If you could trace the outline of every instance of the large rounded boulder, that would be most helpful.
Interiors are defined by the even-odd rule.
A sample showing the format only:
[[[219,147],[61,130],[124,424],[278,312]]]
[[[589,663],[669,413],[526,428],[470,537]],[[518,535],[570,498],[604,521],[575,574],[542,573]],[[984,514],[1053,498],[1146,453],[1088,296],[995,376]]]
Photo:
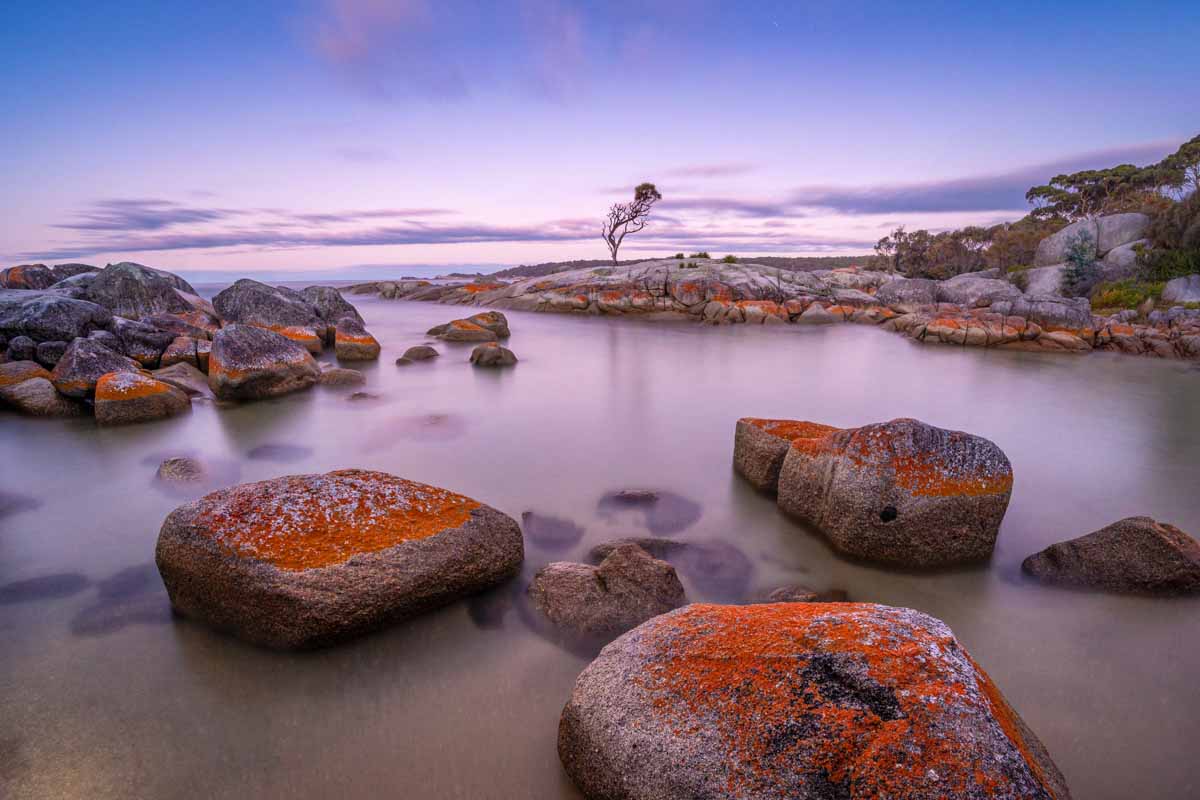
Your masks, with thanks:
[[[381,351],[381,346],[377,339],[365,329],[362,323],[351,317],[347,317],[337,321],[334,327],[335,351],[336,358],[340,361],[364,361],[377,359]]]
[[[142,368],[138,362],[109,348],[96,339],[75,338],[69,345],[56,364],[52,373],[52,382],[59,392],[69,397],[80,399],[89,397],[94,393],[98,380],[106,374],[114,372],[137,372]]]
[[[838,429],[831,426],[806,421],[745,417],[736,423],[733,461],[734,469],[760,491],[776,492],[780,470],[793,439],[819,437]]]
[[[50,292],[39,292],[0,290],[0,334],[12,337],[24,335],[36,341],[70,341],[75,338],[87,336],[94,331],[107,328],[112,324],[113,315],[109,310],[97,304],[64,296]]]
[[[94,403],[95,418],[98,425],[109,426],[146,422],[170,417],[190,409],[191,402],[189,396],[182,390],[170,384],[137,372],[112,372],[101,377],[96,384]]]
[[[214,394],[220,399],[254,400],[277,396],[308,388],[316,384],[321,371],[305,346],[272,331],[251,325],[231,324],[219,330],[213,338],[208,364],[208,382]]]
[[[912,568],[929,568],[983,560],[990,556],[1011,495],[1013,476],[1010,461],[996,444],[977,435],[938,428],[911,418],[833,432],[819,438],[794,440],[785,456],[778,483],[779,508],[819,529],[839,552],[862,559]]]
[[[337,289],[333,287],[316,285],[307,287],[300,292],[301,296],[312,305],[321,319],[332,325],[345,318],[351,319],[362,325],[366,323],[355,307],[345,299]]]
[[[166,518],[159,536],[155,559],[175,611],[256,644],[288,649],[324,646],[453,601],[492,586],[518,573],[524,555],[520,528],[513,519],[473,499],[442,489],[379,472],[345,470],[322,474],[290,476],[223,489],[177,509]]]
[[[1173,525],[1158,522],[1150,517],[1130,517],[1078,538],[1054,544],[1044,550],[1025,559],[1021,567],[1028,574],[1048,583],[1116,592],[1161,595],[1200,594],[1200,542]]]
[[[559,722],[558,753],[567,773],[585,796],[594,800],[650,800],[828,798],[940,798],[960,800],[1069,800],[1069,789],[1043,745],[942,622],[914,610],[859,603],[788,603],[745,606],[692,605],[653,619],[611,643],[580,675]]]
[[[328,323],[322,319],[314,305],[300,293],[284,287],[275,287],[250,279],[240,279],[216,295],[213,300],[214,309],[223,323],[240,323],[274,331],[305,346],[312,354],[320,353],[327,334]]]
[[[39,290],[46,289],[56,283],[58,279],[51,268],[43,264],[30,264],[11,267],[0,271],[0,288],[24,290]]]
[[[86,293],[87,299],[110,310],[114,315],[134,320],[154,314],[191,311],[191,306],[179,295],[179,291],[195,294],[195,290],[188,283],[178,276],[168,272],[129,262],[108,265],[94,275],[87,285]]]

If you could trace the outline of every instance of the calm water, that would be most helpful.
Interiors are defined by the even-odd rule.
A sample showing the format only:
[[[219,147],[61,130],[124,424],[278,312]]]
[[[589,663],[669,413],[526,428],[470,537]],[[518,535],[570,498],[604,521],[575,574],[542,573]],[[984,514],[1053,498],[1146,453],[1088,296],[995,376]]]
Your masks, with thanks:
[[[578,560],[594,544],[623,535],[647,535],[647,518],[599,504],[605,492],[634,486],[669,491],[700,504],[700,518],[674,536],[682,541],[721,541],[744,553],[750,569],[721,581],[683,577],[694,601],[753,594],[790,581],[848,590],[853,599],[916,607],[947,621],[1048,746],[1079,799],[1200,796],[1200,688],[1200,601],[1116,597],[1047,589],[1022,581],[1017,568],[1024,555],[1127,515],[1150,514],[1199,534],[1200,372],[1177,364],[1114,356],[1060,357],[927,346],[861,327],[711,328],[513,313],[511,346],[522,361],[512,371],[476,371],[466,363],[470,345],[438,345],[441,359],[400,369],[392,361],[430,326],[466,314],[459,308],[354,297],[385,352],[366,372],[372,399],[349,401],[349,390],[323,390],[229,410],[197,403],[189,416],[161,423],[101,432],[88,421],[39,423],[0,415],[0,488],[39,505],[0,517],[0,795],[7,798],[254,797],[574,798],[554,752],[558,715],[585,660],[533,634],[515,612],[502,618],[503,593],[471,609],[465,602],[333,650],[296,655],[265,652],[170,618],[152,558],[160,521],[187,496],[165,494],[152,479],[159,459],[176,453],[199,453],[229,482],[350,467],[379,469],[461,491],[517,517],[530,510],[568,519],[586,529],[581,543],[552,553],[527,544],[527,568],[563,558]],[[743,415],[797,417],[846,426],[906,415],[988,436],[1008,452],[1016,474],[1014,496],[990,567],[932,575],[909,575],[846,562],[737,479],[730,468],[734,421]]]

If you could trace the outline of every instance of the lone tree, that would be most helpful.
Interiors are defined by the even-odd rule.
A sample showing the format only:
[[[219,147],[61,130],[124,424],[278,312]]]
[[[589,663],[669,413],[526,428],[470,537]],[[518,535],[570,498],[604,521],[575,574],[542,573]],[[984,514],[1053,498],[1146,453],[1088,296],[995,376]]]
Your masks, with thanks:
[[[611,206],[602,224],[602,237],[608,246],[614,266],[618,263],[618,251],[625,237],[629,234],[641,231],[645,227],[652,205],[663,197],[653,183],[646,182],[640,184],[635,188],[633,201],[629,203],[616,203]]]

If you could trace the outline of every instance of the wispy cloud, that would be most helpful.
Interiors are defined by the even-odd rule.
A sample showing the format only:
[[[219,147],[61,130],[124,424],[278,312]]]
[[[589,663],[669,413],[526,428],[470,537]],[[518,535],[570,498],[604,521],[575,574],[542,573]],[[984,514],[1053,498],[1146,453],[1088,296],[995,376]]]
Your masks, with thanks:
[[[756,169],[756,165],[742,162],[699,164],[671,168],[664,171],[665,175],[676,177],[707,178],[727,177],[746,174],[752,172]]]
[[[225,209],[188,207],[171,201],[156,199],[107,199],[96,202],[75,221],[53,226],[60,228],[83,231],[157,230],[180,224],[210,222],[226,218],[236,213]]]

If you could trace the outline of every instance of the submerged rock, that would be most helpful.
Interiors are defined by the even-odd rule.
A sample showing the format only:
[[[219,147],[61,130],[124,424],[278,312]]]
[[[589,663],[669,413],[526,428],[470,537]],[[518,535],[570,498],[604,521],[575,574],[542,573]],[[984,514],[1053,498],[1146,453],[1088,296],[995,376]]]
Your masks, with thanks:
[[[582,538],[585,532],[584,528],[566,519],[526,510],[522,515],[521,521],[524,534],[535,546],[547,550],[562,550],[577,544]]]
[[[83,415],[83,406],[65,397],[57,391],[52,383],[45,377],[36,376],[25,380],[7,385],[0,386],[0,406],[7,406],[18,412],[29,416],[44,417],[74,417]]]
[[[779,508],[819,529],[839,552],[868,560],[917,568],[937,567],[989,558],[1011,494],[1013,469],[1003,451],[989,440],[963,432],[944,430],[913,419],[901,419],[830,433],[820,438],[794,440],[785,458],[778,481]]]
[[[315,386],[321,372],[309,352],[300,344],[270,330],[249,325],[231,324],[222,328],[214,337],[209,362],[208,382],[218,399],[252,400],[273,397]]]
[[[629,516],[639,520],[641,525],[656,535],[670,535],[688,528],[701,517],[701,508],[698,503],[673,492],[642,489],[625,489],[605,493],[597,503],[597,512],[601,518],[614,521],[620,516]]]
[[[177,509],[168,516],[160,533],[155,559],[174,608],[179,613],[256,644],[289,649],[325,646],[453,601],[500,583],[518,572],[524,555],[520,530],[513,519],[471,498],[383,473],[345,469],[327,474],[290,476],[221,490]]]
[[[1163,595],[1200,594],[1200,542],[1174,526],[1146,517],[1130,517],[1078,538],[1055,544],[1025,559],[1022,565],[1023,571],[1049,583],[1119,592]]]
[[[598,566],[564,562],[552,562],[537,572],[528,590],[533,605],[559,629],[575,638],[603,640],[609,639],[635,627],[648,619],[678,607],[685,602],[684,591],[673,566],[655,558],[635,544],[625,544],[613,549]]]
[[[821,592],[802,585],[789,585],[773,589],[767,594],[764,603],[780,603],[847,602],[847,594],[844,590],[833,589]]]
[[[365,377],[362,372],[353,369],[337,367],[333,367],[326,369],[322,369],[318,382],[323,386],[336,387],[361,385],[365,383]]]
[[[113,372],[102,376],[96,383],[94,409],[97,424],[107,426],[146,422],[161,419],[187,411],[191,403],[188,395],[174,386],[137,372]]]
[[[438,351],[432,347],[425,345],[419,345],[407,349],[401,357],[396,360],[396,365],[405,365],[409,363],[422,361],[438,357],[439,355]]]
[[[742,551],[731,543],[715,539],[682,542],[658,537],[627,537],[598,545],[588,552],[589,563],[600,563],[618,547],[635,544],[656,558],[669,562],[705,597],[726,602],[736,602],[745,599],[754,571],[754,565]]]
[[[94,393],[97,381],[104,375],[113,372],[138,372],[142,366],[129,357],[113,351],[96,340],[77,338],[72,341],[52,372],[52,380],[56,389],[66,396],[80,399],[89,397]]]
[[[483,367],[502,367],[515,365],[518,360],[514,353],[494,342],[479,345],[473,349],[469,360],[473,365]]]
[[[655,618],[611,643],[580,675],[559,722],[558,751],[565,770],[586,797],[609,800],[684,800],[735,797],[745,800],[789,798],[1021,798],[1025,800],[1070,800],[1069,788],[1045,748],[942,622],[913,610],[866,604],[789,603],[745,606],[693,605]]]
[[[207,471],[202,462],[195,458],[180,456],[164,459],[156,470],[156,478],[160,480],[173,483],[180,482],[186,483],[203,481],[207,476]]]
[[[777,489],[779,473],[792,440],[798,438],[813,438],[838,430],[831,426],[806,421],[745,417],[736,423],[733,461],[734,469],[758,490],[774,493]]]

